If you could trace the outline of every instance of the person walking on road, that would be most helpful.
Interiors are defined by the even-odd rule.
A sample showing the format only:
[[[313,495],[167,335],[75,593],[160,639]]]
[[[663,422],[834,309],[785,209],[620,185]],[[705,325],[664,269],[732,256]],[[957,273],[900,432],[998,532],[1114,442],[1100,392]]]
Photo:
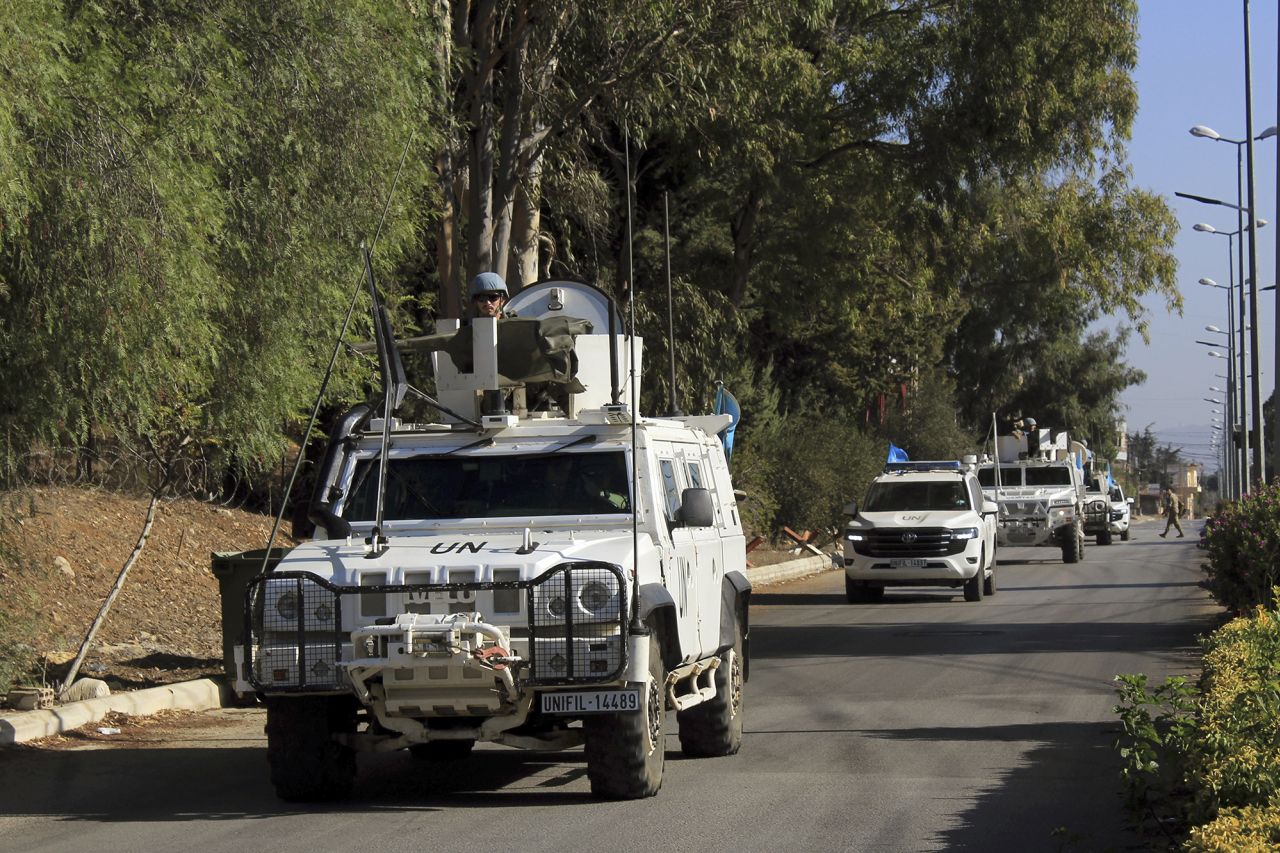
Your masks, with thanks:
[[[1166,537],[1171,526],[1177,529],[1179,538],[1183,538],[1184,534],[1179,521],[1179,515],[1181,508],[1179,498],[1171,489],[1164,489],[1162,496],[1162,502],[1164,514],[1167,520],[1165,531],[1158,535],[1162,538]]]

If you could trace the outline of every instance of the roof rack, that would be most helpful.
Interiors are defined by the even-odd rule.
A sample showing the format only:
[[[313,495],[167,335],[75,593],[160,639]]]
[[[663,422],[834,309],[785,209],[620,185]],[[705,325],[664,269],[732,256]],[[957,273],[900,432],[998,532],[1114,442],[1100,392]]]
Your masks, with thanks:
[[[886,462],[883,473],[901,473],[935,471],[963,471],[963,464],[958,460],[937,460],[933,461],[920,461]]]

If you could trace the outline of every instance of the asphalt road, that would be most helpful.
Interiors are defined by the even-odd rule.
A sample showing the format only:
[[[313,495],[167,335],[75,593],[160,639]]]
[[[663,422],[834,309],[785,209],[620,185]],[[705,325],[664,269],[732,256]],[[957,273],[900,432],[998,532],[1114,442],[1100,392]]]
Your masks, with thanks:
[[[752,613],[752,657],[744,746],[738,757],[685,761],[671,731],[664,787],[654,800],[601,803],[590,798],[580,751],[545,756],[487,747],[453,768],[431,768],[403,753],[362,757],[355,797],[343,805],[309,808],[280,803],[267,782],[261,711],[231,709],[165,738],[70,750],[11,749],[0,753],[0,851],[69,850],[446,850],[515,851],[675,850],[800,851],[841,850],[1115,850],[1132,845],[1119,804],[1112,676],[1141,670],[1156,678],[1197,670],[1195,637],[1213,627],[1219,612],[1197,586],[1201,553],[1193,545],[1195,523],[1184,540],[1160,540],[1156,521],[1136,525],[1133,541],[1087,548],[1084,562],[1067,567],[1045,549],[1005,549],[1001,554],[998,595],[976,604],[948,591],[891,591],[880,605],[847,605],[839,572],[756,591]]]

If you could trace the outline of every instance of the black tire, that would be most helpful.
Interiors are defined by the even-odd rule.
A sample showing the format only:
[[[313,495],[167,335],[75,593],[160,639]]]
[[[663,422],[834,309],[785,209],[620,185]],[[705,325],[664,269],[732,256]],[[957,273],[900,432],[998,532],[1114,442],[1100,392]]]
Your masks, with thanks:
[[[588,778],[593,796],[609,799],[639,799],[653,796],[661,787],[665,761],[666,673],[657,632],[653,630],[650,637],[650,681],[639,712],[619,714],[595,714],[584,717],[585,748]]]
[[[885,587],[871,587],[857,584],[846,576],[845,585],[846,599],[848,603],[874,603],[882,600],[885,592]]]
[[[1130,531],[1127,527],[1120,535],[1122,541],[1130,541]]]
[[[990,576],[985,579],[983,585],[983,592],[985,596],[994,596],[997,592],[997,583],[996,576],[997,568],[995,559],[992,559]]]
[[[417,760],[437,762],[450,762],[466,759],[470,754],[475,744],[474,740],[467,739],[463,740],[443,740],[414,744],[409,747],[410,754]]]
[[[1062,546],[1062,557],[1064,563],[1069,564],[1077,563],[1082,558],[1083,543],[1081,535],[1073,530]]]
[[[714,676],[716,691],[715,698],[678,713],[679,738],[683,754],[692,757],[715,757],[736,754],[740,749],[743,731],[743,662],[742,657],[743,641],[741,624],[735,620],[733,647],[721,655],[721,663]]]
[[[981,601],[983,597],[985,582],[984,581],[985,570],[982,566],[985,561],[985,551],[979,563],[979,568],[973,577],[964,582],[963,591],[965,601],[974,602]]]
[[[267,700],[267,756],[270,767],[270,777],[279,798],[293,802],[330,801],[349,796],[356,773],[356,761],[353,749],[332,739],[335,733],[355,732],[355,706],[351,697],[337,697],[274,697]]]
[[[1112,544],[1112,534],[1109,530],[1098,533],[1096,539],[1096,543],[1101,546],[1106,546]]]

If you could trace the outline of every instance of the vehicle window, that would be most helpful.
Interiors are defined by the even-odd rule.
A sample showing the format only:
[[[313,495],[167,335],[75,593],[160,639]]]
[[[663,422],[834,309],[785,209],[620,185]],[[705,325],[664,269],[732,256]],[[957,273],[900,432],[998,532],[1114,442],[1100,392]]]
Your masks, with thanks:
[[[1067,466],[1055,466],[1053,467],[1029,467],[1025,469],[1025,482],[1027,486],[1072,485],[1071,472]]]
[[[1002,486],[1021,486],[1021,468],[1017,466],[1002,466],[1000,472]],[[995,467],[981,467],[978,472],[978,478],[981,485],[987,488],[995,488]]]
[[[597,452],[475,457],[426,456],[388,460],[384,516],[386,520],[485,518],[536,515],[622,514],[631,512],[630,487],[624,452]],[[351,494],[343,508],[343,517],[350,521],[372,521],[376,513],[378,467],[376,458],[357,462]]]
[[[1114,502],[1124,502],[1124,496],[1122,490],[1118,487],[1114,487],[1110,493],[1110,499]]]
[[[667,518],[672,521],[676,518],[680,503],[679,490],[675,475],[674,465],[672,461],[667,459],[663,459],[659,461],[663,481],[664,491],[667,508]]]
[[[971,509],[970,500],[961,481],[923,482],[880,481],[872,484],[863,511],[874,512],[920,510],[958,510]]]
[[[983,498],[980,487],[975,479],[965,480],[969,488],[969,493],[971,505],[976,509],[981,509]]]
[[[687,466],[687,471],[689,478],[691,488],[704,488],[699,464],[695,462],[690,462]]]

